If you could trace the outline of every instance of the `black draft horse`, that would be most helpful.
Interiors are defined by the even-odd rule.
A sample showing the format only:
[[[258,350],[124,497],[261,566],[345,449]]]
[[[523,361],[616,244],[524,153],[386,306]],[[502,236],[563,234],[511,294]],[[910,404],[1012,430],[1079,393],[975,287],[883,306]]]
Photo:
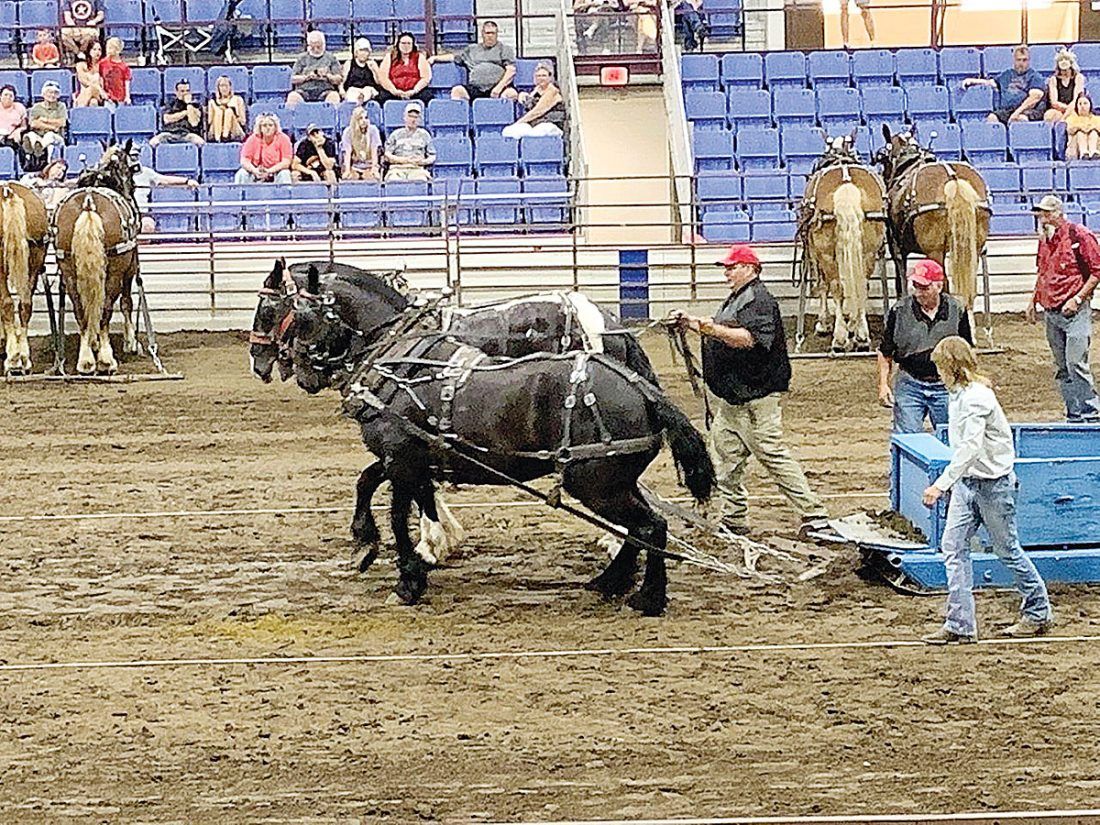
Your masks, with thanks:
[[[554,476],[562,488],[600,517],[627,530],[627,540],[606,570],[587,585],[609,600],[632,591],[639,552],[646,550],[645,576],[641,588],[628,599],[628,605],[646,615],[661,615],[667,605],[665,558],[668,525],[643,497],[637,481],[658,453],[664,436],[689,490],[698,502],[708,499],[715,484],[715,472],[702,436],[659,388],[608,355],[581,352],[535,353],[512,359],[493,358],[451,336],[434,332],[403,334],[400,319],[361,332],[347,324],[328,302],[301,302],[297,311],[295,370],[307,364],[325,383],[339,386],[345,398],[345,411],[359,422],[364,443],[380,460],[363,471],[355,517],[361,536],[377,544],[380,539],[368,502],[383,479],[392,485],[391,521],[398,555],[399,578],[395,591],[404,604],[415,604],[425,592],[430,566],[414,552],[407,521],[414,500],[429,519],[438,522],[433,489],[438,479],[473,485],[498,485]],[[350,375],[343,370],[346,357],[359,361]],[[397,318],[418,313],[415,306]]]

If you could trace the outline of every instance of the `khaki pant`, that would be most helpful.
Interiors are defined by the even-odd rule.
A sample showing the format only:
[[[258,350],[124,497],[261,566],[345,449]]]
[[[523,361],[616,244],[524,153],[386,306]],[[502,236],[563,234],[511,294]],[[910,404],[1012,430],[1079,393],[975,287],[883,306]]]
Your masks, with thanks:
[[[422,181],[426,182],[431,179],[429,171],[425,167],[405,166],[392,166],[386,174],[385,179],[387,182],[394,181]]]
[[[723,520],[734,527],[747,525],[747,492],[743,483],[746,465],[751,454],[757,458],[798,512],[802,519],[827,517],[827,511],[822,501],[810,488],[801,467],[791,454],[783,439],[782,420],[779,394],[773,393],[763,398],[735,405],[710,395],[714,417],[709,439],[710,450],[717,474]]]

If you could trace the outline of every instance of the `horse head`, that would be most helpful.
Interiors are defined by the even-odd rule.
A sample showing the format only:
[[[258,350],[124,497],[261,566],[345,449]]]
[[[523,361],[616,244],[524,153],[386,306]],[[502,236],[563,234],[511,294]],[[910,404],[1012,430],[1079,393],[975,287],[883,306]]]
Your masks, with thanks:
[[[903,171],[915,163],[935,158],[930,151],[921,146],[917,139],[915,126],[908,130],[892,134],[888,125],[883,124],[882,128],[885,144],[872,158],[873,162],[882,166],[884,179],[888,185]]]
[[[815,163],[813,169],[815,171],[839,164],[859,164],[860,160],[855,150],[855,143],[856,131],[854,130],[848,135],[834,137],[824,136],[825,147],[823,153]]]
[[[295,305],[296,333],[292,349],[294,374],[299,387],[310,394],[315,394],[326,388],[341,385],[340,377],[348,375],[362,352],[361,342],[363,337],[341,318],[337,309],[337,297],[332,293],[317,294],[307,291],[300,295]]]
[[[293,314],[298,288],[284,260],[279,258],[258,293],[258,301],[250,337],[250,357],[252,372],[266,383],[270,382],[275,364],[279,364],[281,377],[284,381],[288,379],[291,372],[289,346],[293,338],[291,328],[296,322]]]
[[[140,171],[141,165],[133,155],[133,139],[129,139],[123,144],[112,144],[105,146],[104,152],[97,164],[82,171],[77,180],[77,187],[102,187],[116,192],[136,203],[134,178]]]

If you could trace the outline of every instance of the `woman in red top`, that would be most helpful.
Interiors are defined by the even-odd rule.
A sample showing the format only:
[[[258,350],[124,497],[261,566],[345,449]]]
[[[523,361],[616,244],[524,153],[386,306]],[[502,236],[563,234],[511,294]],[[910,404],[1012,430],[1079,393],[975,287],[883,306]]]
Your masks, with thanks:
[[[254,131],[243,144],[240,155],[241,167],[236,174],[234,182],[239,185],[260,182],[291,183],[290,167],[293,157],[293,149],[287,135],[281,131],[280,121],[273,113],[263,113],[256,119]]]
[[[98,41],[92,41],[75,64],[75,70],[79,86],[79,91],[74,100],[74,107],[82,107],[103,105],[108,99],[102,83],[102,79],[99,72],[99,67],[102,62],[102,48]]]
[[[130,68],[122,58],[123,42],[120,38],[112,37],[107,40],[106,45],[107,56],[99,64],[99,71],[102,81],[102,85],[107,97],[113,104],[131,104],[130,87],[132,73]]]
[[[427,58],[416,49],[415,43],[412,33],[402,32],[397,38],[394,47],[388,50],[378,70],[378,75],[382,90],[378,97],[380,104],[390,100],[403,100],[418,99],[426,105],[431,98],[431,94],[427,87],[431,80],[432,72]]]

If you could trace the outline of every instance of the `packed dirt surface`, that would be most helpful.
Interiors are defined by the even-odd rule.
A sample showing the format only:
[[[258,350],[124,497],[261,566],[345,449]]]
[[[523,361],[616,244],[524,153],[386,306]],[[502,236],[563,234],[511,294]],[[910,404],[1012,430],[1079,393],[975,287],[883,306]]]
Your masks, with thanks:
[[[903,813],[1097,807],[1100,790],[1099,642],[1048,644],[644,653],[508,659],[148,666],[0,672],[0,821],[25,821],[461,821],[797,814]],[[644,619],[581,588],[607,561],[594,529],[544,507],[511,506],[524,496],[502,487],[451,492],[458,516],[470,534],[459,559],[433,574],[425,603],[408,609],[387,599],[396,578],[389,548],[365,576],[355,572],[348,526],[355,477],[368,460],[351,423],[336,416],[336,396],[307,397],[292,385],[263,385],[249,375],[244,335],[177,334],[161,342],[168,367],[186,374],[183,382],[1,386],[0,656],[6,664],[156,659],[332,656],[911,640],[939,623],[942,599],[904,596],[857,575],[858,554],[846,549],[816,579],[764,584],[681,564],[670,567],[670,608],[662,619]],[[790,442],[835,515],[886,504],[889,413],[876,404],[874,360],[799,360],[784,413]],[[1008,352],[983,359],[1014,421],[1058,420],[1061,412],[1041,327],[1001,320],[997,337]],[[1060,636],[1100,635],[1100,592],[1089,588],[1053,588]],[[671,392],[701,425],[702,414],[664,340],[653,335],[647,346]],[[797,518],[783,501],[758,497],[751,508],[758,535],[793,536]],[[1017,599],[1010,593],[981,593],[978,612],[987,638],[1013,619]],[[646,481],[665,496],[681,495],[666,451],[650,469]],[[12,516],[113,514],[84,520],[14,520]],[[763,497],[777,492],[755,467],[749,490]],[[177,514],[252,508],[274,509],[273,514]]]

